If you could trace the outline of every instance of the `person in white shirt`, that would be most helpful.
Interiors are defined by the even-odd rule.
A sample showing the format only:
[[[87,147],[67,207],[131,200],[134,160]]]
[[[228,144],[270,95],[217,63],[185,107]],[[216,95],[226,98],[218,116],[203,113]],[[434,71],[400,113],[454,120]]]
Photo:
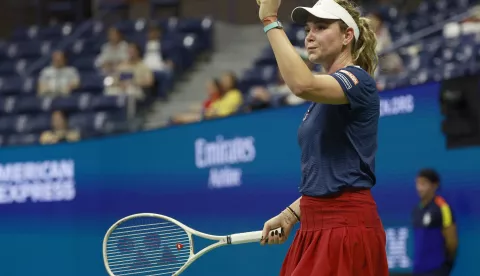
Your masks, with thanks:
[[[171,71],[173,67],[173,62],[170,60],[164,60],[162,55],[161,40],[162,32],[160,28],[156,26],[151,26],[148,31],[147,41],[145,47],[145,51],[143,60],[147,67],[148,67],[153,71]]]
[[[41,71],[38,82],[38,90],[37,92],[39,96],[48,96],[52,97],[69,95],[71,91],[79,87],[80,83],[80,78],[78,72],[74,67],[66,65],[66,59],[64,53],[61,51],[54,51],[52,54],[52,64]]]
[[[104,74],[109,74],[115,71],[117,66],[123,62],[127,61],[128,57],[128,43],[124,40],[122,35],[118,29],[111,27],[108,31],[108,40],[102,47],[101,52],[97,58],[95,62],[96,66],[100,68]]]
[[[144,63],[141,58],[141,54],[140,47],[134,43],[130,43],[128,48],[129,54],[128,60],[118,66],[116,72],[112,76],[112,84],[105,88],[105,95],[129,95],[140,101],[145,99],[146,94],[150,94],[150,90],[154,84],[154,77],[152,71]]]

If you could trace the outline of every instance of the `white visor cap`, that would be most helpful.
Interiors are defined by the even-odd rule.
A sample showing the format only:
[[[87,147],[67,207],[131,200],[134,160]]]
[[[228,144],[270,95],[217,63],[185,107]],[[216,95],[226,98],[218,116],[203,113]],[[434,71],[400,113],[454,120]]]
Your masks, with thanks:
[[[360,31],[356,23],[351,15],[341,6],[333,0],[320,0],[312,7],[296,7],[292,12],[291,17],[294,23],[302,25],[306,24],[309,15],[312,15],[318,18],[325,19],[331,19],[342,20],[346,25],[354,30],[354,35],[356,40],[358,40],[360,35]]]

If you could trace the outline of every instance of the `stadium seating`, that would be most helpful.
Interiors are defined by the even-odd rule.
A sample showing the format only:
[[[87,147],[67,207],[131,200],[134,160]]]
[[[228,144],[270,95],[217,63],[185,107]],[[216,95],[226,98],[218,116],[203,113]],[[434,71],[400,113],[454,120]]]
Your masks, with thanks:
[[[380,11],[384,20],[390,31],[393,41],[404,40],[408,41],[415,32],[430,27],[433,31],[419,40],[415,40],[398,50],[406,69],[403,73],[396,75],[378,75],[377,80],[385,90],[404,86],[421,84],[426,82],[452,78],[462,75],[475,73],[480,71],[480,34],[465,34],[447,38],[442,35],[442,27],[445,20],[466,11],[471,6],[475,4],[475,0],[431,0],[423,2],[418,10],[410,14],[402,15],[393,7]],[[268,85],[276,80],[275,75],[277,68],[275,58],[269,45],[267,46],[255,61],[252,67],[245,72],[242,78],[242,91],[247,92],[253,85]],[[286,30],[288,37],[294,46],[304,47],[305,33],[302,26],[291,25]],[[436,23],[440,23],[438,28],[434,28]]]
[[[104,77],[98,73],[94,65],[94,61],[106,39],[107,25],[98,21],[86,21],[80,23],[59,25],[47,27],[32,26],[15,30],[8,41],[0,43],[0,139],[0,145],[19,144],[27,144],[37,141],[39,133],[49,128],[49,113],[53,110],[63,110],[70,112],[69,122],[72,127],[80,128],[83,137],[123,131],[129,101],[123,96],[103,96]],[[478,33],[444,36],[442,27],[446,20],[465,11],[474,4],[475,0],[431,0],[423,2],[417,10],[408,14],[403,14],[391,6],[380,11],[394,41],[408,42],[397,50],[403,62],[405,70],[401,73],[394,75],[384,75],[380,72],[376,79],[382,89],[388,89],[451,78],[480,71],[480,37]],[[199,55],[213,49],[213,22],[210,18],[180,20],[174,17],[153,22],[164,29],[162,45],[163,55],[175,62],[175,76],[179,76],[190,69]],[[66,53],[70,64],[79,70],[81,77],[81,85],[70,97],[53,99],[36,97],[36,83],[38,72],[50,62],[49,54],[56,48],[62,48]],[[253,66],[244,72],[240,82],[240,90],[247,94],[251,87],[259,85],[266,86],[276,81],[278,70],[272,49],[268,46],[260,52]],[[135,42],[141,46],[145,45],[147,24],[145,19],[121,21],[114,25],[124,34],[127,40]],[[166,99],[173,85],[163,73],[155,73],[156,95],[160,98]],[[303,47],[305,34],[301,26],[290,25],[286,30],[289,38],[294,46]],[[427,28],[431,31],[420,39],[415,39],[414,34]],[[280,106],[278,99],[273,98],[270,106]]]
[[[50,112],[54,110],[63,110],[69,113],[69,125],[80,129],[83,137],[95,136],[105,132],[116,132],[123,127],[116,128],[114,124],[122,125],[126,119],[127,99],[122,96],[103,96],[104,78],[95,68],[94,61],[106,39],[107,26],[100,22],[87,21],[79,24],[66,24],[48,27],[33,26],[15,30],[8,41],[0,45],[0,145],[16,145],[36,143],[40,133],[50,128]],[[175,77],[190,69],[199,55],[212,49],[213,23],[209,18],[179,20],[174,18],[153,22],[161,26],[164,32],[162,44],[162,54],[175,62]],[[50,52],[55,49],[62,49],[66,54],[69,64],[77,68],[81,77],[80,88],[74,91],[71,96],[63,98],[40,98],[36,96],[37,79],[39,71],[50,63]],[[119,22],[115,25],[124,35],[128,41],[136,42],[143,49],[146,38],[147,21],[143,19]],[[167,98],[168,92],[172,87],[173,83],[166,83],[162,73],[156,73],[156,94],[160,98]]]

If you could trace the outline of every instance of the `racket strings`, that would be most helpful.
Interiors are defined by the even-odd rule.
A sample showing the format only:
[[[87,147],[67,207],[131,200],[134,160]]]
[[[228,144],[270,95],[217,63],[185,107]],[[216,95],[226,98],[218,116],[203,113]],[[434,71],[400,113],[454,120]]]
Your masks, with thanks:
[[[188,261],[191,252],[190,239],[187,233],[179,226],[169,221],[158,218],[148,217],[139,217],[128,220],[121,224],[111,233],[106,245],[106,251],[108,266],[115,276],[132,275],[170,275],[177,271]]]
[[[156,237],[157,236],[162,239],[168,237],[169,239],[178,237],[182,236],[186,236],[182,233],[180,233],[176,231],[165,231],[164,233],[162,229],[150,229],[145,231],[149,231],[149,233],[157,233]],[[111,237],[112,241],[113,242],[128,238],[132,239],[143,238],[145,237],[145,233],[136,233],[134,234],[127,234],[127,235]]]
[[[178,270],[180,268],[173,264],[167,264],[160,267],[159,267],[155,269],[150,267],[148,268],[142,268],[128,269],[128,272],[120,274],[118,274],[122,276],[127,275],[137,275],[140,273],[148,273],[148,275],[151,275],[151,272],[159,272],[162,274],[160,275],[167,274],[172,274]],[[116,269],[121,269],[121,267],[116,267]],[[113,268],[111,266],[111,268],[113,272]]]
[[[118,260],[123,261],[127,259],[129,257],[133,257],[139,255],[135,252],[133,252],[129,254],[122,254],[122,256],[121,257],[113,258],[109,258],[109,263],[111,264]],[[140,246],[136,248],[139,250],[143,250],[147,251],[149,249],[145,246]],[[176,243],[170,243],[172,242],[164,244],[166,246],[171,246],[175,247],[177,246]],[[188,253],[189,254],[190,250],[189,246],[185,246],[183,251]],[[122,253],[117,250],[111,250],[109,254]],[[145,256],[152,255],[158,255],[158,253],[153,253],[149,254],[144,254]],[[181,244],[186,244],[190,241],[186,240]]]
[[[111,267],[115,267],[119,268],[120,267],[132,265],[133,261],[136,261],[136,258],[132,258],[130,259],[126,259],[121,261],[109,263],[110,268]],[[146,255],[146,254],[142,256],[143,259],[151,261],[153,260],[157,260],[160,257],[162,257],[162,254],[154,254]],[[183,253],[181,254],[176,255],[186,257],[188,258],[189,254]]]
[[[126,236],[125,234],[127,233],[144,232],[148,230],[152,230],[159,229],[166,230],[170,228],[174,230],[175,230],[179,227],[178,226],[174,224],[162,223],[158,223],[154,224],[148,225],[148,227],[151,226],[155,225],[155,227],[138,229],[139,228],[143,227],[147,227],[146,225],[136,226],[128,227],[129,229],[135,228],[134,230],[124,230],[112,233],[112,236],[111,234],[112,237],[114,233],[115,236]]]

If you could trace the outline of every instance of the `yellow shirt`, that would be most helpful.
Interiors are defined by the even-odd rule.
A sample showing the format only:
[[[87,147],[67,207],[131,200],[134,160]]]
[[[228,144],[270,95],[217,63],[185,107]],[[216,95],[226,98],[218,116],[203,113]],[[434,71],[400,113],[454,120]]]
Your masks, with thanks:
[[[243,97],[241,92],[237,88],[229,91],[221,98],[212,103],[205,113],[205,116],[210,117],[214,116],[223,117],[228,116],[237,111],[240,106],[243,102]]]

